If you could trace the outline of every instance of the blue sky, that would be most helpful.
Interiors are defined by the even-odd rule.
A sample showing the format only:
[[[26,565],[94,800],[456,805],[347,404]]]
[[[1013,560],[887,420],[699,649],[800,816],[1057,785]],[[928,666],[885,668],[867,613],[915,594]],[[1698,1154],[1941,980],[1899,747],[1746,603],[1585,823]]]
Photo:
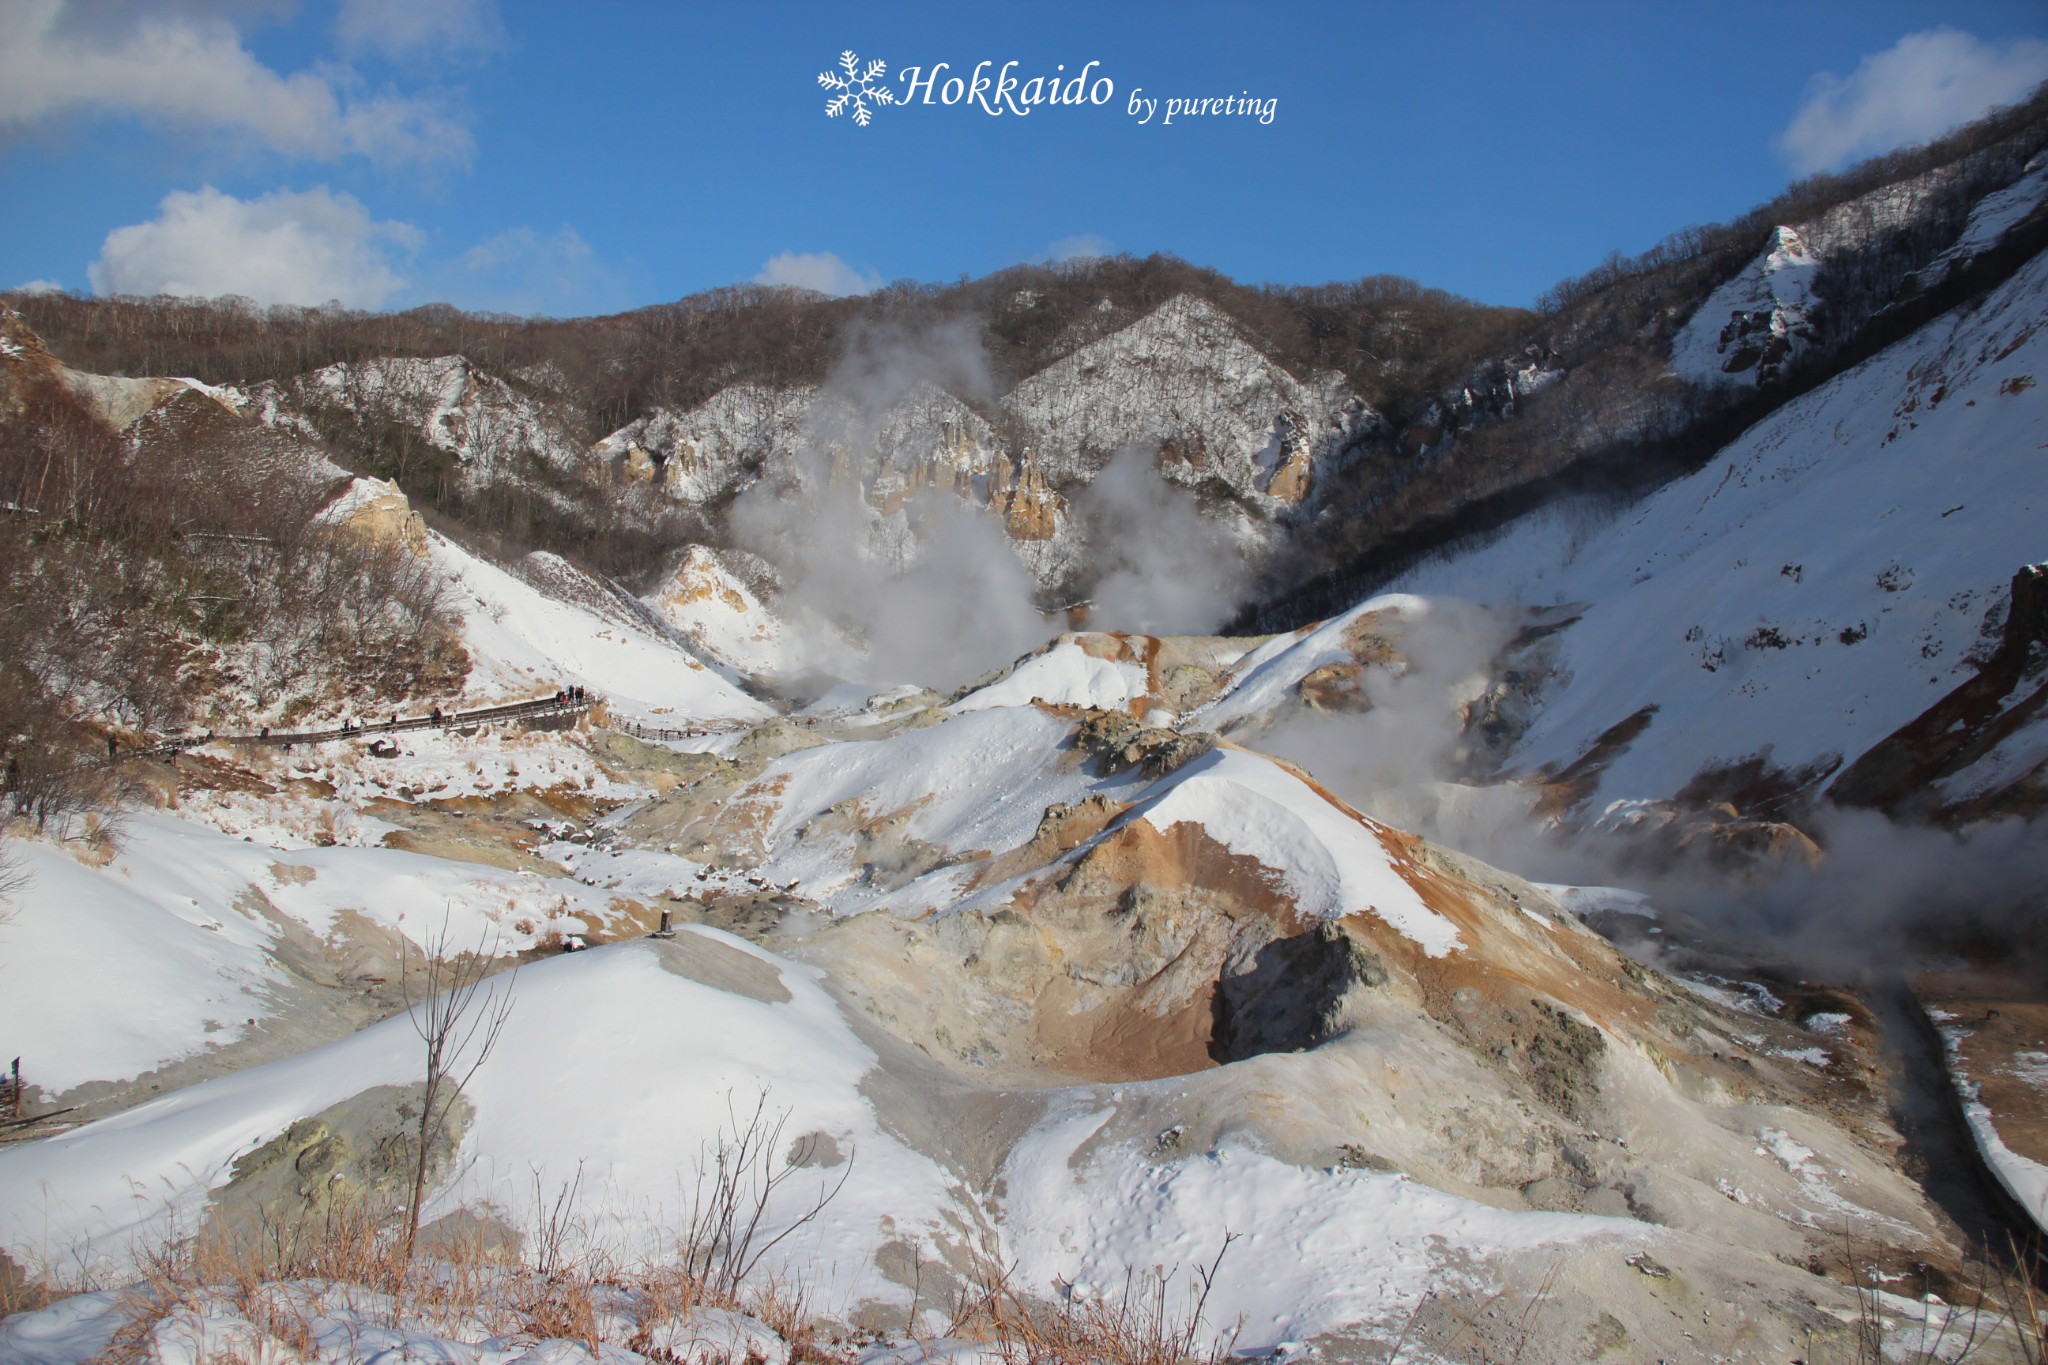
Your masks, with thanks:
[[[404,0],[0,0],[0,286],[42,281],[78,291],[240,293],[261,299],[396,308],[441,298],[466,307],[562,315],[617,310],[757,277],[849,291],[900,278],[945,282],[1032,259],[1091,251],[1170,252],[1248,282],[1311,283],[1393,272],[1490,302],[1521,304],[1615,249],[1637,252],[1678,227],[1738,215],[1806,172],[1931,135],[2048,76],[2048,9],[2036,0],[1944,3],[1490,4],[582,4]],[[869,127],[826,117],[817,77],[845,49],[886,62],[893,91],[902,68],[1017,61],[1021,78],[1091,63],[1115,85],[1109,103],[992,117],[966,103],[880,107]],[[1272,119],[1212,114],[1141,123],[1128,109],[1136,92],[1158,100],[1247,95],[1274,102]]]

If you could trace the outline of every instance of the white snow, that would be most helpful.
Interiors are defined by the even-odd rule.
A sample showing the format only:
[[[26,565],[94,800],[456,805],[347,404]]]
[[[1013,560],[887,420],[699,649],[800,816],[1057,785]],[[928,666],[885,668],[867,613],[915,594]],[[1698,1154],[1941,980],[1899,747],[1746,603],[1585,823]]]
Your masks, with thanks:
[[[1002,405],[1025,426],[1043,473],[1053,482],[1088,478],[1123,446],[1172,441],[1191,453],[1189,466],[1170,460],[1161,466],[1169,478],[1222,477],[1240,496],[1271,504],[1262,483],[1274,464],[1281,415],[1290,412],[1305,421],[1309,457],[1319,465],[1380,419],[1333,374],[1307,384],[1282,369],[1246,340],[1228,316],[1204,300],[1183,294],[1115,333],[1079,348],[1019,383]]]
[[[114,1335],[131,1320],[121,1291],[97,1291],[65,1297],[36,1312],[0,1318],[0,1359],[15,1365],[73,1365],[98,1358],[111,1345]]]
[[[453,581],[455,602],[473,664],[466,691],[476,697],[546,694],[567,683],[580,683],[632,713],[689,719],[765,719],[772,710],[622,608],[597,598],[576,604],[545,594],[529,582],[470,553],[438,533],[428,538],[434,562]]]
[[[1524,770],[1572,761],[1606,729],[1648,705],[1661,708],[1646,731],[1607,766],[1589,803],[1671,796],[1704,766],[1765,754],[1784,770],[1860,753],[1916,716],[1975,670],[1967,660],[2015,571],[2042,553],[2034,528],[2048,509],[2041,448],[2048,435],[2047,330],[2037,326],[2048,294],[2048,258],[2036,258],[1975,308],[1953,313],[1764,419],[1697,473],[1661,488],[1586,542],[1565,518],[1529,524],[1488,546],[1406,575],[1401,586],[1416,593],[1472,592],[1499,605],[1578,606],[1584,614],[1557,637],[1552,692],[1519,744],[1514,762]]]
[[[727,811],[740,819],[758,819],[764,852],[761,872],[770,882],[800,881],[806,893],[841,915],[881,905],[886,891],[860,874],[850,833],[825,833],[808,827],[843,803],[855,802],[864,820],[906,813],[901,833],[970,860],[1029,842],[1047,805],[1081,801],[1090,791],[1126,792],[1142,783],[1134,773],[1108,782],[1095,782],[1077,764],[1063,761],[1070,725],[1031,707],[990,707],[876,741],[845,742],[797,751],[775,760],[759,778],[727,801]],[[899,913],[951,909],[961,873],[913,882],[892,899]]]
[[[1811,283],[1821,267],[1799,231],[1783,226],[1776,228],[1771,243],[1753,263],[1713,292],[1672,341],[1672,367],[1681,377],[1703,386],[1756,382],[1756,367],[1733,373],[1723,370],[1731,347],[1723,341],[1723,332],[1738,315],[1768,314],[1766,334],[1795,341],[1809,329],[1808,315],[1816,302]]]
[[[1025,706],[1035,701],[1121,711],[1148,693],[1148,670],[1138,662],[1100,658],[1073,638],[1064,638],[1049,649],[1024,661],[995,683],[969,694],[951,707],[956,714],[998,707]]]
[[[486,726],[467,736],[451,730],[414,730],[390,737],[396,752],[383,757],[369,751],[360,738],[294,746],[289,752],[220,748],[220,756],[250,764],[284,789],[274,792],[236,790],[232,787],[192,792],[180,801],[179,812],[187,818],[286,849],[329,843],[374,847],[393,827],[363,809],[375,801],[446,802],[524,792],[556,792],[603,801],[623,802],[649,795],[649,788],[613,776],[573,734],[542,731],[522,732],[514,726]]]
[[[1072,1283],[1076,1297],[1121,1294],[1128,1268],[1206,1266],[1232,1231],[1243,1235],[1225,1255],[1204,1317],[1221,1333],[1242,1318],[1238,1350],[1260,1350],[1353,1324],[1398,1322],[1428,1292],[1475,1285],[1461,1267],[1463,1257],[1577,1241],[1591,1237],[1642,1238],[1647,1229],[1631,1220],[1556,1213],[1512,1213],[1431,1189],[1395,1174],[1346,1169],[1312,1170],[1290,1165],[1233,1140],[1188,1158],[1155,1163],[1141,1142],[1088,1145],[1112,1114],[1076,1091],[1019,1143],[1003,1166],[1003,1245],[1023,1283],[1044,1293],[1057,1281]],[[1186,1270],[1169,1287],[1168,1305],[1185,1312]]]
[[[1970,1129],[1983,1160],[2000,1184],[2041,1229],[2048,1234],[2048,1166],[2010,1149],[1997,1131],[1998,1116],[1982,1101],[1980,1083],[1968,1073],[1959,1046],[1970,1032],[1954,1023],[1940,1022],[1944,1015],[1930,1010],[1945,1041],[1951,1082],[1957,1091]]]
[[[517,458],[530,455],[567,472],[581,464],[584,453],[541,404],[498,379],[475,368],[464,356],[451,355],[431,358],[379,357],[330,365],[293,381],[292,390],[307,404],[340,406],[360,416],[382,416],[408,425],[428,443],[459,458],[469,479],[498,474],[518,477]]]
[[[734,1125],[727,1102],[744,1118],[764,1088],[771,1115],[787,1110],[789,1135],[824,1132],[857,1163],[858,1174],[815,1221],[769,1257],[774,1269],[812,1286],[814,1308],[843,1313],[863,1296],[906,1301],[909,1291],[882,1278],[871,1259],[885,1241],[922,1238],[951,1207],[947,1175],[886,1132],[858,1085],[874,1061],[814,973],[713,930],[691,926],[677,944],[686,953],[694,941],[757,960],[791,998],[779,1003],[711,987],[662,966],[663,949],[645,939],[558,957],[493,980],[513,1000],[505,1033],[466,1089],[477,1115],[463,1142],[458,1180],[438,1190],[427,1217],[486,1200],[507,1212],[517,1225],[581,1174],[589,1225],[609,1228],[628,1252],[656,1251],[655,1236],[680,1225],[677,1201],[689,1198],[692,1168]],[[32,1268],[117,1271],[135,1246],[179,1220],[192,1227],[207,1192],[227,1180],[234,1161],[293,1123],[376,1086],[410,1084],[419,1078],[421,1045],[408,1019],[394,1018],[312,1052],[197,1085],[55,1138],[0,1150],[0,1244]],[[823,1167],[783,1186],[764,1224],[772,1237],[840,1175]]]
[[[169,815],[135,813],[122,822],[119,856],[103,868],[88,866],[53,844],[29,839],[16,844],[29,882],[15,898],[0,968],[0,1034],[23,1056],[25,1077],[51,1095],[90,1081],[125,1080],[245,1035],[249,1020],[269,1017],[286,978],[269,953],[282,929],[275,915],[326,938],[345,910],[423,943],[445,930],[452,944],[465,948],[496,942],[505,954],[530,947],[551,928],[573,933],[616,918],[610,895],[569,879],[541,877],[378,847],[279,847],[244,841]]]
[[[396,508],[403,502],[405,512],[410,513],[409,503],[395,481],[355,476],[346,488],[320,511],[317,520],[330,525],[344,525],[362,513],[382,505]]]
[[[814,388],[774,389],[748,384],[722,389],[698,407],[682,413],[662,408],[601,439],[593,449],[600,458],[623,459],[636,449],[661,458],[664,489],[682,501],[700,505],[750,484],[758,467],[791,459],[802,444],[806,415],[815,397]]]
[[[728,569],[717,552],[693,544],[672,570],[643,600],[708,655],[743,672],[772,678],[795,676],[850,652],[850,647],[823,622],[805,616],[800,627]]]
[[[1951,270],[2000,243],[2006,233],[2048,202],[2048,156],[2036,155],[2013,184],[1985,196],[1972,209],[1965,226],[1955,242],[1913,276],[1922,288],[1932,287],[1943,281]]]
[[[211,399],[231,411],[239,411],[249,400],[240,390],[231,386],[214,385],[191,377],[176,377],[173,382]]]
[[[1273,713],[1311,672],[1325,665],[1356,662],[1343,636],[1362,615],[1383,613],[1414,620],[1429,616],[1433,604],[1419,596],[1397,593],[1375,596],[1326,621],[1267,640],[1234,667],[1219,698],[1188,716],[1187,721],[1218,731],[1236,722]]]
[[[233,893],[214,877],[197,886],[146,859],[144,876],[136,878],[132,856],[110,869],[92,869],[47,842],[24,840],[13,845],[28,885],[11,899],[15,921],[4,930],[6,950],[0,957],[0,1035],[23,1060],[25,1079],[53,1095],[88,1081],[125,1079],[242,1034],[246,1017],[267,1013],[263,993],[283,980],[266,952],[272,933],[260,919],[233,906]]]
[[[1278,873],[1303,915],[1331,919],[1368,912],[1419,944],[1432,956],[1445,956],[1461,944],[1454,924],[1427,906],[1400,868],[1405,861],[1382,838],[1383,825],[1343,808],[1271,759],[1240,749],[1220,747],[1180,769],[1131,813],[1163,831],[1183,821],[1197,824],[1233,852],[1251,857]]]

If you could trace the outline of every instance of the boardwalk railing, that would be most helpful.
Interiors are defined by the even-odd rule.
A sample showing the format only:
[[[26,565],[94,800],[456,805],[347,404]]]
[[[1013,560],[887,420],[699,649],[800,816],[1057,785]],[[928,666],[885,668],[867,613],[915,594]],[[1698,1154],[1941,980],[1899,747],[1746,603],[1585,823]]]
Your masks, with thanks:
[[[745,722],[726,721],[681,727],[664,727],[647,725],[629,718],[614,718],[607,728],[642,740],[667,741],[700,738],[719,733],[726,733],[747,727]]]
[[[604,699],[586,689],[565,690],[555,696],[459,712],[433,712],[423,716],[399,717],[381,721],[348,722],[324,729],[291,731],[264,729],[254,733],[220,734],[212,732],[180,737],[110,755],[102,764],[149,758],[170,757],[210,742],[285,747],[428,729],[464,729],[487,724],[583,714]],[[667,741],[699,738],[749,727],[746,721],[716,721],[676,727],[652,726],[630,718],[614,716],[606,728],[644,740]]]
[[[283,747],[426,729],[463,729],[486,724],[582,714],[602,699],[586,691],[574,695],[566,691],[550,697],[459,712],[433,712],[429,715],[358,723],[351,721],[319,730],[288,731],[265,729],[252,733],[221,735],[212,732],[175,738],[151,746],[123,751],[109,757],[109,762],[139,758],[168,757],[207,743],[230,743]]]

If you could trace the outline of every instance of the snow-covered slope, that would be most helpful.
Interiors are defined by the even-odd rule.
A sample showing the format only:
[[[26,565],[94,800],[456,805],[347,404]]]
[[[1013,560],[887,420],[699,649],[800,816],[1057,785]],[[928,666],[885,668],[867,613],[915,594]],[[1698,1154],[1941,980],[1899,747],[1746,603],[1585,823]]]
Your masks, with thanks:
[[[1984,197],[1973,208],[1959,238],[1911,278],[1914,289],[1938,287],[1953,271],[1964,267],[1980,255],[1997,247],[2014,229],[2039,216],[2048,202],[2048,156],[2035,156],[2017,181]]]
[[[13,899],[0,970],[0,1035],[17,1041],[29,1079],[51,1097],[91,1082],[125,1081],[202,1052],[241,1042],[292,1012],[286,997],[307,966],[307,943],[377,942],[384,931],[423,943],[442,931],[464,947],[494,943],[507,953],[527,950],[550,932],[580,934],[591,926],[621,922],[612,896],[566,878],[537,876],[377,846],[373,820],[365,844],[312,848],[270,829],[262,845],[169,814],[135,814],[123,823],[119,855],[97,867],[52,843],[28,839],[17,847],[25,886]]]
[[[1777,227],[1771,244],[1753,263],[1710,295],[1672,342],[1672,366],[1679,375],[1702,386],[1741,383],[1766,384],[1782,376],[1816,337],[1814,314],[1820,302],[1813,290],[1813,281],[1821,266],[1795,228]]]
[[[778,1263],[837,1306],[908,1295],[877,1273],[874,1254],[890,1236],[928,1237],[945,1213],[961,1216],[942,1169],[886,1132],[859,1083],[876,1060],[813,973],[714,930],[691,928],[670,944],[642,940],[555,959],[495,980],[511,1001],[506,1031],[465,1092],[477,1114],[463,1140],[462,1177],[442,1191],[428,1217],[479,1201],[513,1212],[519,1224],[573,1181],[602,1194],[607,1220],[630,1219],[623,1241],[640,1245],[645,1232],[678,1227],[690,1189],[677,1170],[735,1132],[722,1094],[743,1114],[761,1092],[787,1117],[790,1135],[824,1133],[862,1170],[819,1220],[783,1247]],[[0,1151],[0,1242],[15,1248],[69,1244],[90,1264],[120,1265],[140,1237],[202,1221],[208,1192],[229,1183],[237,1162],[293,1124],[380,1086],[405,1086],[419,1079],[421,1042],[407,1018],[395,1018],[312,1052],[187,1089],[53,1141]],[[768,1237],[799,1215],[838,1175],[822,1166],[809,1181],[792,1182],[770,1208]],[[542,1102],[547,1091],[581,1103]]]
[[[1310,502],[1330,465],[1384,430],[1383,421],[1334,374],[1305,383],[1273,362],[1218,308],[1190,296],[1179,296],[1122,329],[1073,351],[1017,385],[999,404],[1008,426],[1000,436],[974,405],[926,378],[847,378],[820,388],[735,385],[687,412],[655,411],[601,440],[591,452],[620,482],[653,484],[686,503],[708,507],[764,480],[772,487],[818,489],[824,483],[857,490],[871,520],[866,550],[880,559],[905,559],[918,537],[903,515],[910,500],[927,491],[951,494],[994,515],[1041,587],[1060,582],[1081,566],[1082,549],[1067,499],[1127,446],[1155,447],[1164,477],[1191,488],[1221,485],[1242,501],[1276,514]],[[1243,540],[1272,539],[1273,527],[1227,506],[1217,508]]]
[[[1063,636],[1049,647],[1020,662],[996,680],[970,693],[955,704],[953,710],[960,713],[1038,702],[1124,711],[1148,695],[1150,680],[1145,663],[1114,643],[1116,638]]]
[[[1577,619],[1546,646],[1552,682],[1516,756],[1524,769],[1571,763],[1611,726],[1653,707],[1648,729],[1605,767],[1596,800],[1671,796],[1703,769],[1761,756],[1773,770],[1796,771],[1854,758],[1948,693],[1996,642],[2012,574],[2042,555],[2048,393],[2037,381],[2048,372],[2048,258],[2036,258],[1976,307],[1956,311],[1761,421],[1697,473],[1665,487],[1606,525],[1575,524],[1561,515],[1522,522],[1492,544],[1409,573],[1396,585],[1412,592],[1571,608]]]
[[[1813,220],[1777,227],[1759,256],[1708,296],[1672,340],[1671,363],[1676,374],[1700,387],[1767,386],[1784,377],[1814,345],[1842,340],[1894,299],[1858,280],[1857,260],[1893,236],[1934,230],[1956,183],[1991,174],[2003,163],[2010,182],[1975,201],[1954,240],[1922,268],[1897,281],[1897,298],[1904,299],[1941,284],[1952,272],[1995,247],[2039,213],[2048,184],[2039,155],[2021,168],[2009,167],[2010,148],[1994,147],[1899,182],[1885,184],[1831,208]],[[1846,265],[1839,289],[1864,293],[1828,299],[1815,292],[1815,281],[1832,267]]]
[[[2048,1129],[2048,1037],[2043,1030],[2048,1011],[2038,1002],[1996,996],[1996,1007],[1987,1008],[1984,999],[1951,1000],[1937,994],[1943,1006],[1927,1005],[1927,1012],[1943,1039],[1949,1076],[1981,1158],[2019,1211],[2048,1234]]]
[[[649,481],[689,503],[707,503],[746,487],[764,464],[789,460],[801,446],[806,416],[816,394],[812,388],[775,389],[749,384],[722,389],[697,407],[682,413],[660,408],[600,440],[592,450],[599,458],[617,464],[618,476],[628,481]]]
[[[472,666],[466,686],[468,695],[495,700],[546,693],[569,683],[580,683],[631,713],[682,720],[766,717],[772,710],[656,627],[597,580],[544,551],[528,557],[516,575],[436,534],[429,539],[433,563],[448,579]]]

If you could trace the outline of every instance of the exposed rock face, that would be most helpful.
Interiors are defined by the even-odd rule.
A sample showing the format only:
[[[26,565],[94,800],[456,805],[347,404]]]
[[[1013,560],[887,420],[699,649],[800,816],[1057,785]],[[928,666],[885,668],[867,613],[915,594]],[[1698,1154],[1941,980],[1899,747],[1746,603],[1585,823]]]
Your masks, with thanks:
[[[1052,540],[1060,530],[1065,502],[1047,480],[1028,450],[1014,460],[997,461],[991,477],[990,505],[1003,519],[1005,530],[1013,540],[1039,542]]]
[[[1563,378],[1567,372],[1562,357],[1543,347],[1532,345],[1518,353],[1477,367],[1460,386],[1427,401],[1419,415],[1402,430],[1397,444],[1401,452],[1409,457],[1435,454],[1455,435],[1513,417],[1524,401]]]
[[[287,426],[307,421],[297,413],[312,414],[315,426],[363,430],[390,423],[454,460],[464,479],[476,487],[497,479],[526,482],[526,463],[538,462],[566,475],[584,467],[586,452],[550,405],[475,367],[462,355],[429,358],[381,358],[335,364],[299,377],[281,388],[268,386],[253,395],[260,409],[275,411],[275,420]]]
[[[1218,1063],[1226,1063],[1269,1052],[1304,1050],[1326,1041],[1346,1027],[1351,993],[1386,986],[1389,976],[1382,960],[1344,924],[1324,922],[1295,937],[1270,940],[1250,953],[1248,961],[1233,957],[1216,986],[1210,1054]]]
[[[832,388],[733,386],[687,412],[657,411],[598,441],[590,453],[618,482],[653,486],[693,506],[709,508],[763,479],[773,486],[853,488],[876,517],[875,546],[894,546],[911,532],[897,524],[914,499],[927,492],[954,495],[996,517],[1041,585],[1049,586],[1074,572],[1080,549],[1069,501],[1118,452],[1133,445],[1156,448],[1160,472],[1186,487],[1226,494],[1275,518],[1312,507],[1321,472],[1384,432],[1382,419],[1332,375],[1307,384],[1273,363],[1214,306],[1183,295],[1121,329],[1090,341],[1021,382],[990,413],[928,382],[916,382],[875,409]],[[1247,522],[1250,535],[1273,534]]]
[[[737,385],[721,391],[687,414],[660,409],[600,440],[592,449],[597,458],[620,463],[620,476],[631,482],[643,477],[681,500],[696,504],[710,503],[741,489],[768,458],[792,454],[801,438],[804,416],[816,392],[809,388],[779,390],[753,385]]]
[[[374,542],[397,544],[418,555],[426,555],[428,547],[426,524],[394,481],[358,477],[322,514],[323,520]]]
[[[1078,747],[1101,758],[1106,773],[1116,773],[1132,767],[1140,767],[1148,777],[1164,777],[1214,748],[1216,736],[1205,732],[1184,734],[1171,729],[1146,725],[1119,711],[1087,710],[1074,738]]]
[[[1770,244],[1749,268],[1723,285],[1703,303],[1673,344],[1673,363],[1680,372],[1698,383],[1743,381],[1763,386],[1779,381],[1804,349],[1817,339],[1821,302],[1811,286],[1820,264],[1804,236],[1792,227],[1777,227]]]
[[[1054,483],[1089,478],[1126,445],[1156,444],[1169,476],[1192,484],[1216,477],[1240,494],[1293,503],[1308,493],[1308,471],[1300,468],[1273,491],[1275,473],[1296,457],[1315,463],[1335,456],[1380,428],[1377,415],[1333,377],[1311,386],[1282,371],[1244,338],[1228,317],[1200,299],[1181,295],[1126,328],[1076,350],[1018,385],[1002,403],[1031,435],[1041,466]]]
[[[1370,701],[1364,690],[1365,666],[1351,663],[1337,663],[1320,666],[1304,676],[1299,685],[1302,698],[1312,709],[1329,712],[1355,712],[1370,709]]]

